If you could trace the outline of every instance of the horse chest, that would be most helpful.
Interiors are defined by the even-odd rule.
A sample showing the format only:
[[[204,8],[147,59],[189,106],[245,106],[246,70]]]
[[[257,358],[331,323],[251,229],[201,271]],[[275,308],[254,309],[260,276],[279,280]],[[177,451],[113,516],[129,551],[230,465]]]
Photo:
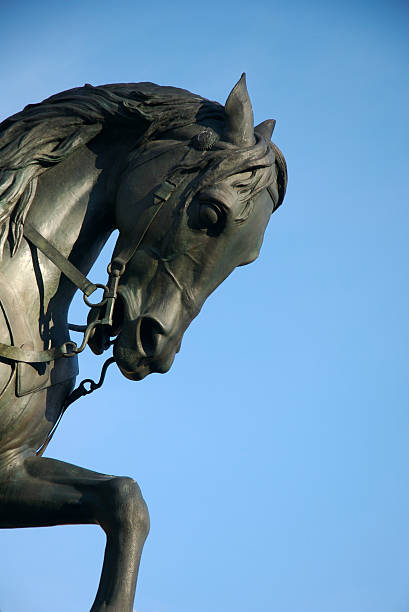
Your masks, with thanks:
[[[66,381],[78,375],[78,361],[76,357],[67,359],[60,359],[41,364],[17,362],[15,366],[10,366],[6,359],[0,361],[0,406],[3,394],[15,377],[15,396],[21,397]],[[18,296],[0,272],[0,341],[6,344],[11,344],[32,351],[37,343],[33,329],[28,320]]]

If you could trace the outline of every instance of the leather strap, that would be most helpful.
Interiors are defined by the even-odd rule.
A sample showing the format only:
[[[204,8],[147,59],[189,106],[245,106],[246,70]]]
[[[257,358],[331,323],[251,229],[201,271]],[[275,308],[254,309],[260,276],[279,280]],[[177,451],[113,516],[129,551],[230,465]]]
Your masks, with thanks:
[[[72,342],[68,341],[60,347],[37,351],[33,349],[33,338],[31,334],[29,324],[21,307],[21,302],[12,285],[0,271],[0,283],[1,307],[4,313],[10,332],[10,337],[12,345],[0,343],[0,356],[13,361],[29,363],[47,363],[72,351]]]
[[[136,234],[136,239],[130,241],[128,237],[126,239],[127,245],[121,248],[121,235],[118,239],[113,255],[112,262],[124,268],[133,256],[141,244],[147,232],[158,214],[164,205],[171,197],[184,180],[183,178],[176,179],[172,177],[172,179],[166,179],[159,187],[154,194],[153,204],[144,211],[138,220],[137,228],[133,230],[133,234]]]
[[[97,289],[96,285],[92,283],[65,257],[44,237],[29,223],[26,221],[24,225],[24,236],[45,255],[49,259],[55,264],[68,279],[87,296],[89,296]]]
[[[68,352],[65,348],[65,344],[60,347],[51,348],[47,350],[37,351],[24,349],[16,346],[0,343],[0,356],[13,361],[29,363],[46,363],[64,356]],[[72,346],[72,341],[68,343]]]
[[[50,259],[73,284],[83,292],[87,296],[91,295],[97,288],[97,285],[92,283],[66,258],[44,237],[29,223],[25,221],[24,228],[24,234],[27,239]],[[76,344],[69,340],[61,346],[39,351],[31,350],[17,346],[0,343],[0,356],[17,362],[32,363],[47,363],[64,356],[74,356],[73,348]]]

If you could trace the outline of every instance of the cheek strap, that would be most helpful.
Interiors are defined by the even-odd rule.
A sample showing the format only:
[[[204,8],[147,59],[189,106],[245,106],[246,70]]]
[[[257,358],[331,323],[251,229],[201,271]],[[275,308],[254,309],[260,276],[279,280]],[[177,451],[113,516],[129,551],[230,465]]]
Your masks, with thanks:
[[[172,200],[175,193],[185,180],[185,177],[172,177],[165,180],[154,193],[153,203],[144,210],[138,219],[136,226],[131,229],[132,235],[132,240],[129,234],[119,235],[112,257],[111,266],[121,269],[121,274],[142,243],[145,236],[158,214],[166,203]]]

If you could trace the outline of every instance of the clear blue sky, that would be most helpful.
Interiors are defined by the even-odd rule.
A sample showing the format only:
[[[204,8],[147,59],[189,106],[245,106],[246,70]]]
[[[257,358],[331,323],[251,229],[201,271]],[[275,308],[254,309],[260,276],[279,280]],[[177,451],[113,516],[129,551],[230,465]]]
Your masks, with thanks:
[[[136,612],[408,612],[409,598],[408,215],[408,102],[409,10],[406,1],[317,1],[185,2],[90,1],[1,3],[0,115],[5,117],[56,92],[79,85],[148,80],[182,87],[223,102],[242,71],[246,70],[256,121],[277,118],[275,140],[288,158],[289,184],[285,204],[272,218],[259,261],[234,273],[214,294],[186,334],[182,349],[170,373],[133,384],[111,368],[106,388],[72,407],[64,418],[47,454],[103,472],[133,476],[139,483],[150,508],[152,527],[144,552],[135,604]],[[96,526],[0,531],[0,612],[86,612],[94,599],[105,539]],[[102,360],[87,353],[81,360],[81,377],[96,376]],[[86,311],[75,306],[70,319],[83,322]],[[105,277],[103,262],[91,274],[96,282]]]

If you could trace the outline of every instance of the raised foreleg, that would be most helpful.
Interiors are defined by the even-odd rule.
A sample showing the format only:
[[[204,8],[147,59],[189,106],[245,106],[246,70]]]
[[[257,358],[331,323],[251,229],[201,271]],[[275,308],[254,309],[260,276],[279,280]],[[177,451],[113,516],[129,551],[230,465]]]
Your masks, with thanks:
[[[91,612],[132,612],[137,575],[142,550],[149,528],[149,514],[137,483],[130,478],[105,475],[52,459],[32,456],[6,470],[0,470],[0,528],[36,527],[69,524],[99,524],[105,532],[107,537],[104,561],[99,587]]]

